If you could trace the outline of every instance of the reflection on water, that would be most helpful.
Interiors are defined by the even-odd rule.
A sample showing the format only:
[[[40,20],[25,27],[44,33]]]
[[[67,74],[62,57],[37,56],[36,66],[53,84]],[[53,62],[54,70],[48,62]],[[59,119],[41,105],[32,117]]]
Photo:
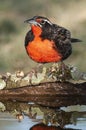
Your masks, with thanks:
[[[77,121],[77,124],[75,125],[71,124],[73,125],[68,125],[64,127],[68,128],[73,128],[77,129],[86,130],[86,118],[85,121]]]
[[[78,106],[80,105],[68,107],[63,107],[59,109],[55,108],[44,107],[36,105],[36,104],[21,103],[15,102],[16,103],[9,102],[5,102],[7,103],[4,103],[6,110],[4,112],[0,112],[0,130],[19,130],[17,129],[25,130],[29,130],[32,126],[41,122],[45,123],[47,125],[51,125],[58,126],[60,125],[63,129],[63,127],[68,128],[72,128],[77,129],[86,130],[86,106]],[[20,123],[16,117],[16,115],[20,115],[21,113],[24,117],[24,120],[23,117]]]
[[[23,122],[19,123],[18,120],[14,119],[9,120],[9,116],[8,119],[8,120],[3,119],[1,120],[0,118],[0,130],[19,130],[17,129],[25,130],[29,130],[30,127],[35,124],[35,123],[28,119],[29,118],[25,116],[24,118],[25,119],[21,121]]]
[[[66,112],[70,111],[68,112],[73,111],[78,111],[78,112],[82,111],[86,111],[86,105],[72,105],[74,106],[62,107],[61,106],[61,110],[68,111]]]
[[[12,119],[10,121],[8,117],[8,120],[0,120],[0,129],[3,130],[19,130],[17,129],[25,130],[29,130],[30,127],[37,123],[38,122],[33,122],[32,120],[28,119],[29,118],[25,116],[23,121],[20,123],[16,120]],[[86,130],[86,121],[79,121],[78,120],[77,125],[67,125],[66,128],[74,128],[84,130]]]

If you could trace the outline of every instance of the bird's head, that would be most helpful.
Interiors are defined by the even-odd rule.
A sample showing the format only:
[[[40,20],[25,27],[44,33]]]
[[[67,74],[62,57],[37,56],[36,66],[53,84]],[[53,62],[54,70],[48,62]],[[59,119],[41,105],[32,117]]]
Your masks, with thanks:
[[[33,18],[25,20],[25,22],[30,24],[33,25],[41,27],[43,27],[45,24],[52,25],[51,21],[47,18],[42,16],[34,16]]]
[[[41,34],[42,28],[49,27],[47,26],[52,26],[52,22],[47,18],[42,16],[34,16],[33,18],[25,20],[25,23],[29,23],[31,26],[33,33],[35,33],[36,35],[39,34],[37,35]]]

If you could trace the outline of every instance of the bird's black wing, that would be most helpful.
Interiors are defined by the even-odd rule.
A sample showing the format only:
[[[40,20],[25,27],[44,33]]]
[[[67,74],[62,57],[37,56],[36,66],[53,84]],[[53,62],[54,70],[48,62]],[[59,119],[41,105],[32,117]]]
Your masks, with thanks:
[[[71,34],[69,30],[68,30],[63,27],[59,26],[55,24],[53,24],[54,32],[55,33],[54,35],[55,37],[55,34],[56,34],[59,39],[60,37],[60,40],[64,40],[68,39],[72,42],[70,43],[81,42],[82,42],[82,40],[75,38],[71,38]]]
[[[69,58],[69,56],[72,52],[71,39],[71,35],[70,31],[66,29],[63,27],[61,27],[55,24],[53,24],[53,31],[54,29],[53,35],[53,39],[58,50],[62,55],[62,60],[66,59],[68,56]]]
[[[55,39],[55,36],[57,40],[60,41],[70,40],[71,42],[71,35],[70,31],[66,29],[63,27],[59,26],[55,24],[53,24],[52,29],[53,27],[52,31],[53,29],[53,35]]]

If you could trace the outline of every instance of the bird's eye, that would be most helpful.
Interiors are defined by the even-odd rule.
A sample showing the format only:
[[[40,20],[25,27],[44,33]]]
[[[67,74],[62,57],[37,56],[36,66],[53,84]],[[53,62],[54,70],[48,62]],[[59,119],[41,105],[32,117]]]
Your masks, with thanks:
[[[45,24],[46,21],[42,20],[41,23],[41,24]]]

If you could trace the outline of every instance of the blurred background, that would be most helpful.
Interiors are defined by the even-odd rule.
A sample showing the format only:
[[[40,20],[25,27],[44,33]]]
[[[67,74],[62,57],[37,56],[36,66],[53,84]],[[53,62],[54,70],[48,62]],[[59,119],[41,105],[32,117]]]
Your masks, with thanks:
[[[7,0],[0,0],[0,73],[11,72],[13,72],[19,70],[24,70],[25,72],[29,71],[32,67],[36,66],[36,63],[34,61],[30,60],[26,53],[24,46],[24,42],[25,36],[30,27],[29,25],[24,23],[24,19],[25,20],[34,16],[35,15],[40,15],[48,17],[52,22],[57,24],[63,26],[71,31],[72,37],[78,38],[82,40],[84,42],[73,44],[73,51],[72,55],[64,62],[67,64],[73,65],[79,68],[80,71],[86,71],[86,24],[86,0]]]

